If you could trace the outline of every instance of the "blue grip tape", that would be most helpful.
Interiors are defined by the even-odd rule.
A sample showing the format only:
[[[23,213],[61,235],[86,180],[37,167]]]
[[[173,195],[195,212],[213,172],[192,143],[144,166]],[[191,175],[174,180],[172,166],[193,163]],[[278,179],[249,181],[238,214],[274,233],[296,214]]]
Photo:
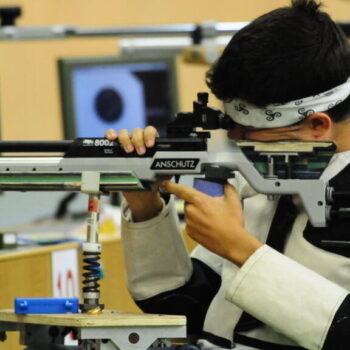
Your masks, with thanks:
[[[48,314],[75,313],[79,312],[79,298],[15,298],[15,314]]]
[[[224,194],[224,185],[216,182],[205,180],[207,179],[199,178],[195,178],[194,181],[194,188],[208,195],[215,197],[223,196]]]

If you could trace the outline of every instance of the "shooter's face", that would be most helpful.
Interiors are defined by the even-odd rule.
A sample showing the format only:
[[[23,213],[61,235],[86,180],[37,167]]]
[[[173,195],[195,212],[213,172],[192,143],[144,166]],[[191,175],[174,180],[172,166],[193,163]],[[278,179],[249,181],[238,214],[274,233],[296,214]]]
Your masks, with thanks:
[[[305,126],[304,123],[302,123],[295,125],[286,127],[270,128],[255,128],[236,124],[236,126],[228,131],[227,135],[230,139],[237,140],[264,141],[277,141],[290,140],[309,141],[314,139],[312,135]]]

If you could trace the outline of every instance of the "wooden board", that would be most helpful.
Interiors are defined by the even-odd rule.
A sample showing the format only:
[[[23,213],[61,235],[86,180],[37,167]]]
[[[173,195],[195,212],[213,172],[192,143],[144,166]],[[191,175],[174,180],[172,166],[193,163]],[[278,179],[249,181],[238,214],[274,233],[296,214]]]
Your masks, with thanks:
[[[153,326],[181,326],[186,325],[186,319],[184,316],[168,315],[146,314],[128,313],[110,310],[104,310],[102,314],[92,315],[77,313],[79,314],[38,314],[16,315],[12,309],[4,309],[0,311],[0,321],[33,324],[79,327],[99,327],[118,326],[122,327]]]

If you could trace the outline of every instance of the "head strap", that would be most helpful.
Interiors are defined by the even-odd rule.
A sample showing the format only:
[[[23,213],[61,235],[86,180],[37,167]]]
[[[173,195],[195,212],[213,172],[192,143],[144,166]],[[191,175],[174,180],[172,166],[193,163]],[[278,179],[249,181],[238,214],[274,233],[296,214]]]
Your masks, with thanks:
[[[264,107],[258,107],[239,99],[234,99],[229,102],[224,102],[225,113],[230,116],[233,121],[244,126],[249,126],[257,128],[272,128],[288,126],[296,123],[317,112],[325,112],[342,102],[350,95],[350,77],[346,82],[327,91],[316,95],[284,103],[277,103],[268,105]]]

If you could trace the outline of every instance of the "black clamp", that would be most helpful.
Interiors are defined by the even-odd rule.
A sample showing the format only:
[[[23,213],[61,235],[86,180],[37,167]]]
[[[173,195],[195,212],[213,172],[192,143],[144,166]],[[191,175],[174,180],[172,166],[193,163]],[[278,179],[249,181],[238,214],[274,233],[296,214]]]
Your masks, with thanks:
[[[210,132],[200,132],[196,131],[197,126],[205,130],[228,129],[232,128],[234,124],[230,117],[221,112],[220,110],[212,107],[208,107],[208,92],[199,92],[197,95],[197,100],[193,102],[193,112],[182,113],[178,113],[173,121],[167,125],[167,132],[168,137],[181,137],[196,136],[200,138],[210,138]]]
[[[5,331],[0,331],[0,342],[2,342],[6,341],[7,338],[6,333]]]
[[[19,7],[1,7],[0,10],[0,26],[14,26],[17,18],[21,16],[22,12],[21,8]]]
[[[191,34],[192,42],[193,45],[198,45],[202,44],[203,40],[206,39],[212,39],[218,36],[218,32],[216,28],[216,23],[212,21],[206,21],[202,23],[197,25]]]

